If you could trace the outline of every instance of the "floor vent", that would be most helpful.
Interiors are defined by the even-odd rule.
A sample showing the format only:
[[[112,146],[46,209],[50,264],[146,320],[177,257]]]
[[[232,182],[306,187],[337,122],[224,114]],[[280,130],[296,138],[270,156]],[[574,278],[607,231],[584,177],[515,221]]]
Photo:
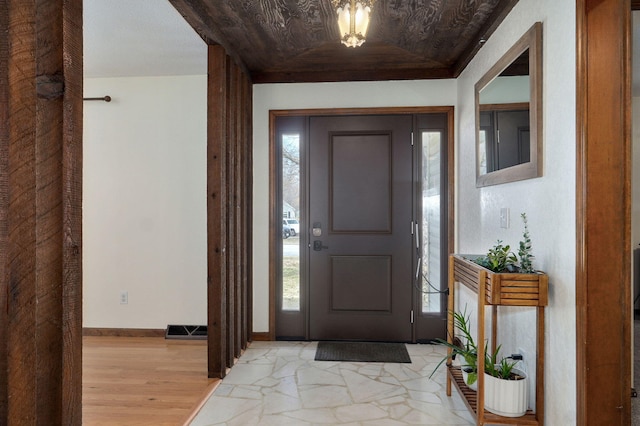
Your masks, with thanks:
[[[207,326],[203,325],[168,325],[166,330],[165,339],[199,340],[207,340]]]

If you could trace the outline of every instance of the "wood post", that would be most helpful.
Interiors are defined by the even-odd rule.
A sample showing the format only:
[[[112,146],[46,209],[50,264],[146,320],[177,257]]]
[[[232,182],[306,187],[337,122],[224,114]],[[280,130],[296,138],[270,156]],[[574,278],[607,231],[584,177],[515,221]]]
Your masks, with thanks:
[[[251,143],[250,120],[252,104],[252,94],[250,80],[231,59],[221,46],[211,45],[209,50],[208,113],[208,231],[208,243],[209,377],[222,379],[246,345],[251,334],[250,309],[251,278],[248,257],[251,246],[250,222],[245,218],[250,217],[251,191],[245,187],[251,178]]]
[[[8,286],[9,282],[8,267],[8,216],[9,212],[8,199],[8,180],[9,172],[8,168],[9,128],[3,123],[8,123],[8,102],[9,98],[8,79],[8,69],[7,65],[9,54],[8,37],[2,36],[0,40],[0,124],[0,162],[0,307],[7,306]],[[6,423],[7,417],[8,394],[7,369],[7,356],[8,316],[7,309],[0,309],[0,422]],[[8,2],[0,2],[0,31],[8,27]]]
[[[0,298],[2,309],[0,325],[0,424],[22,424],[81,425],[82,359],[82,258],[81,254],[82,126],[82,0],[54,1],[38,0],[31,2],[8,0],[0,4],[0,28],[3,32],[0,49],[0,119],[3,127],[0,131]]]
[[[576,277],[577,425],[630,425],[631,408],[631,306],[630,175],[630,113],[631,109],[630,88],[630,6],[627,0],[578,0],[576,4],[577,32],[577,108],[576,210],[577,214]]]

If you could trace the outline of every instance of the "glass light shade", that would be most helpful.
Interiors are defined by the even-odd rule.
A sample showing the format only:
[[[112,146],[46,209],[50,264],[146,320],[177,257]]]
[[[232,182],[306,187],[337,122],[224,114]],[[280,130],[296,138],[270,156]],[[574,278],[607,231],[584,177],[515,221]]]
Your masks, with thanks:
[[[342,43],[349,47],[357,47],[362,45],[365,41],[365,37],[368,29],[371,7],[368,2],[363,2],[352,0],[344,0],[341,5],[337,6],[338,23],[341,36]]]

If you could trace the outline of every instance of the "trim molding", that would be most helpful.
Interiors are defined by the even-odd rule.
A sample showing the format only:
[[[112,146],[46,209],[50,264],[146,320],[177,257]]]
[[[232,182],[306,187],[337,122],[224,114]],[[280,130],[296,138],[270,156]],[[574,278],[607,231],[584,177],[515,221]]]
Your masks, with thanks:
[[[83,330],[83,336],[98,336],[121,337],[165,337],[165,329],[142,329],[120,328],[85,328]]]
[[[576,347],[576,380],[577,424],[584,425],[608,424],[616,425],[631,424],[631,411],[629,394],[631,387],[631,334],[632,312],[631,308],[630,175],[631,74],[630,69],[630,9],[628,0],[578,0],[576,4],[576,98]]]
[[[253,333],[252,334],[252,341],[273,341],[269,332],[255,332]]]

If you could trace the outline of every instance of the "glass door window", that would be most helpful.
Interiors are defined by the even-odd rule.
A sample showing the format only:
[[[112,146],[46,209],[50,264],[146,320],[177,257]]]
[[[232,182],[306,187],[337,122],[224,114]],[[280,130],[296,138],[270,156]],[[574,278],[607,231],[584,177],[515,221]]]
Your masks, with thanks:
[[[300,172],[300,134],[283,134],[281,143],[282,169],[281,182],[283,226],[282,236],[283,240],[282,249],[282,298],[281,302],[282,310],[289,311],[300,311],[300,305]]]
[[[441,155],[442,135],[441,131],[422,131],[422,205],[421,236],[422,240],[421,267],[422,275],[421,279],[422,297],[421,309],[423,313],[441,313],[441,303],[440,290],[442,261],[441,250],[442,237],[441,232],[441,198],[442,194],[441,185]]]

